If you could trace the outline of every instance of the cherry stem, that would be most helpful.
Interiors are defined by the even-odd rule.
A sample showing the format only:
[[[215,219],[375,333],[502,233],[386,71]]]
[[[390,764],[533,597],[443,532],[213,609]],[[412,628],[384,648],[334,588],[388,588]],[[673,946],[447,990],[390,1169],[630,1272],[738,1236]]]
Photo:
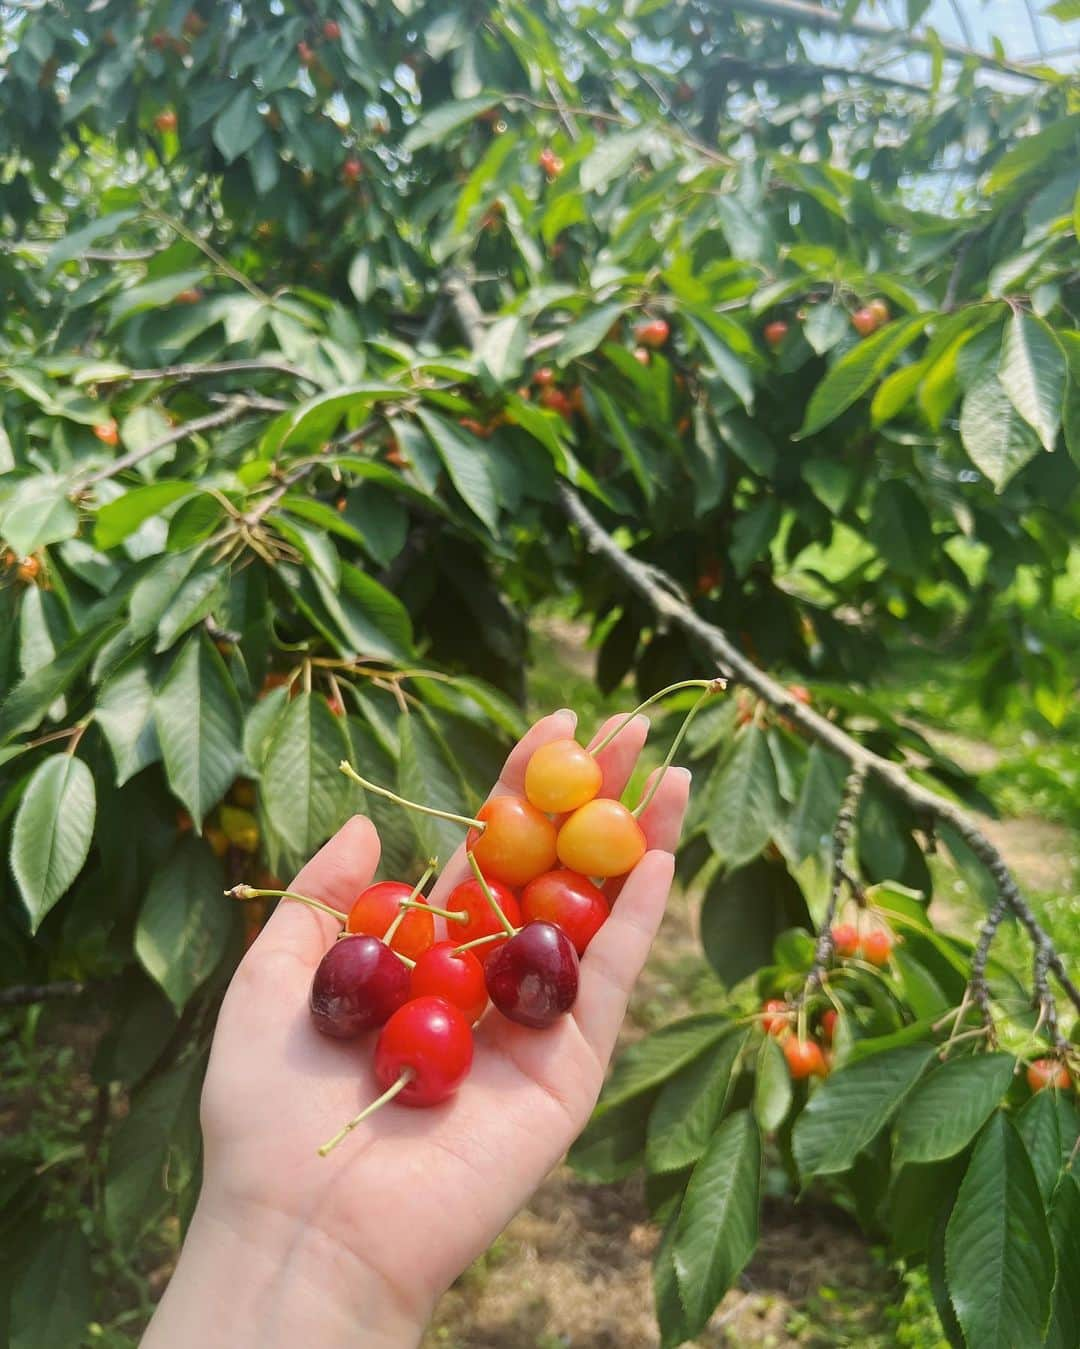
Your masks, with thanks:
[[[350,1132],[376,1111],[394,1099],[409,1083],[414,1075],[412,1068],[406,1068],[398,1079],[380,1096],[344,1125],[342,1129],[328,1141],[318,1148],[318,1154],[323,1157],[327,1156]]]
[[[346,776],[365,789],[414,811],[462,825],[468,828],[474,828],[481,832],[486,828],[486,823],[477,819],[457,814],[408,800],[380,785],[373,783],[359,775],[347,760],[342,760],[339,764],[339,770]]]
[[[680,681],[664,688],[653,694],[632,711],[624,716],[617,726],[612,730],[597,744],[588,750],[591,755],[595,756],[609,745],[625,728],[633,719],[653,704],[670,694],[688,688],[702,688],[708,693],[723,691],[726,687],[726,680],[719,678],[709,680],[697,679]]]
[[[425,871],[413,888],[407,899],[399,902],[399,910],[383,935],[382,939],[385,944],[389,946],[393,937],[402,923],[408,911],[407,905],[415,908],[417,899],[438,865],[437,858],[431,858]]]
[[[447,909],[432,905],[425,901],[402,900],[399,905],[403,909],[422,910],[426,911],[450,921],[465,923],[469,922],[467,914],[459,911],[451,911]]]
[[[504,929],[507,936],[513,936],[517,934],[513,925],[498,903],[481,871],[473,853],[470,850],[467,854],[469,864],[490,907]]]
[[[324,913],[345,924],[347,915],[311,897],[285,890],[258,889],[246,884],[239,884],[224,892],[228,897],[244,901],[268,897],[294,900]]]
[[[506,933],[500,932],[474,939],[468,942],[453,948],[455,953],[471,950],[476,947],[490,944],[496,941],[502,941],[506,939]],[[518,928],[511,928],[511,935],[516,935],[522,929]]]
[[[707,699],[712,696],[714,690],[711,684],[689,710],[675,738],[646,795],[632,813],[636,819],[647,809],[659,789],[664,777],[674,758],[694,718]]]

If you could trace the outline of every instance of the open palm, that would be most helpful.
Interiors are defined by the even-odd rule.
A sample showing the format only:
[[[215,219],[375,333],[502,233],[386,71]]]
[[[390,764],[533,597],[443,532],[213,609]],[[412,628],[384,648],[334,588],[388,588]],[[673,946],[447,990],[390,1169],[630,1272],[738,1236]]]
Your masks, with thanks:
[[[298,904],[282,902],[237,971],[220,1013],[203,1100],[207,1187],[219,1204],[260,1213],[266,1222],[298,1222],[340,1260],[377,1275],[407,1313],[422,1325],[439,1294],[493,1239],[580,1133],[595,1103],[630,993],[661,919],[673,872],[673,855],[687,799],[689,774],[671,769],[640,821],[651,848],[626,881],[611,914],[582,959],[579,997],[572,1013],[544,1032],[520,1027],[490,1010],[477,1028],[474,1065],[455,1098],[426,1111],[391,1104],[364,1123],[325,1159],[316,1148],[379,1092],[371,1067],[372,1036],[353,1042],[330,1041],[315,1031],[306,1009],[311,975],[339,930],[333,918]],[[370,881],[380,856],[373,824],[359,815],[350,820],[299,874],[291,888],[343,910]],[[525,763],[540,743],[573,734],[573,714],[561,711],[536,723],[510,754],[492,794],[522,793]],[[618,796],[625,788],[647,733],[647,720],[639,716],[600,755],[604,795]],[[462,848],[445,868],[431,898],[438,904],[469,872]]]

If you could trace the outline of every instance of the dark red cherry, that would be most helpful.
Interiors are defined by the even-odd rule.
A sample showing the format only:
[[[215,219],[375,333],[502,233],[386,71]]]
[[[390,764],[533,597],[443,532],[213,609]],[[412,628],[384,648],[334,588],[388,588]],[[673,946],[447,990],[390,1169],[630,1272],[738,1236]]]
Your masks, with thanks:
[[[317,967],[312,981],[309,1004],[314,1025],[323,1033],[336,1038],[351,1038],[384,1024],[409,998],[409,971],[384,943],[371,935],[342,936],[326,953]]]
[[[609,915],[609,904],[603,892],[585,876],[567,869],[557,869],[543,874],[527,884],[521,895],[521,913],[526,922],[539,921],[554,923],[570,938],[578,955],[582,955],[592,938]]]
[[[402,1105],[429,1106],[443,1101],[455,1091],[468,1073],[473,1057],[472,1033],[462,1011],[442,997],[425,996],[410,1001],[396,1011],[381,1031],[375,1049],[374,1072],[381,1087],[390,1088],[406,1073],[411,1074],[408,1083],[396,1098]]]
[[[489,995],[496,1008],[510,1020],[534,1028],[543,1028],[552,1024],[573,1006],[577,995],[579,979],[579,960],[573,944],[567,935],[552,923],[537,921],[529,923],[488,957],[485,966],[485,979]]]

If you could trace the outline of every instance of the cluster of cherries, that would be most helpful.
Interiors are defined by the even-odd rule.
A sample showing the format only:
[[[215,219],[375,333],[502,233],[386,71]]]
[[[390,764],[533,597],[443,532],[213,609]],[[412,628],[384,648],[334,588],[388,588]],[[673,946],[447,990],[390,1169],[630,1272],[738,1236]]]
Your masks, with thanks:
[[[492,797],[472,820],[411,803],[360,777],[347,762],[341,770],[364,787],[407,806],[467,825],[466,854],[473,875],[452,889],[443,908],[430,904],[421,893],[435,867],[434,861],[415,887],[399,881],[380,881],[364,889],[346,914],[289,891],[268,892],[241,884],[228,893],[249,900],[273,893],[327,911],[342,923],[342,933],[314,970],[309,1003],[313,1025],[331,1038],[350,1039],[379,1028],[373,1071],[384,1093],[319,1150],[324,1155],[377,1107],[395,1098],[409,1106],[431,1106],[448,1098],[466,1077],[473,1057],[472,1027],[492,1003],[498,1014],[529,1028],[546,1028],[571,1009],[578,993],[579,958],[610,912],[610,901],[622,879],[644,856],[647,841],[635,814],[616,799],[600,796],[603,774],[596,756],[622,726],[590,751],[571,738],[549,742],[532,753],[525,770],[525,794]],[[661,773],[637,811],[643,810],[655,792]],[[447,937],[437,937],[436,919],[445,925]]]
[[[854,310],[851,315],[851,323],[861,337],[871,336],[877,329],[890,321],[891,314],[887,303],[880,298],[874,298],[869,303]],[[762,329],[762,335],[767,345],[773,349],[780,347],[786,339],[790,330],[788,322],[780,318],[769,321]],[[807,315],[800,309],[798,316],[801,322]]]

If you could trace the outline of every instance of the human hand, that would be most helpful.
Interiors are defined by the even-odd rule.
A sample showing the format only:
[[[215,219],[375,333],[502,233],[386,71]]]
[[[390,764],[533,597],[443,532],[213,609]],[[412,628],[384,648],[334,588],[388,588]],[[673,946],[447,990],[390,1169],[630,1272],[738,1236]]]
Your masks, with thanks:
[[[306,1005],[312,973],[339,930],[334,918],[299,904],[282,902],[239,967],[222,1006],[203,1095],[204,1187],[176,1275],[143,1344],[149,1349],[178,1345],[356,1345],[416,1345],[439,1295],[493,1240],[580,1133],[595,1103],[629,997],[664,912],[691,775],[671,768],[640,820],[650,849],[628,877],[607,921],[582,957],[578,1000],[570,1013],[544,1032],[527,1029],[489,1011],[477,1028],[474,1067],[454,1098],[424,1111],[393,1105],[376,1113],[324,1159],[317,1146],[380,1092],[371,1069],[371,1044],[329,1041],[313,1028]],[[300,872],[290,889],[344,911],[372,878],[379,859],[379,841],[370,821],[357,815]],[[560,711],[536,723],[510,754],[492,794],[522,793],[525,763],[540,743],[574,734],[574,714]],[[637,716],[598,757],[604,776],[601,795],[621,796],[648,732],[648,719]],[[438,905],[469,872],[462,847],[445,868],[430,898]]]

